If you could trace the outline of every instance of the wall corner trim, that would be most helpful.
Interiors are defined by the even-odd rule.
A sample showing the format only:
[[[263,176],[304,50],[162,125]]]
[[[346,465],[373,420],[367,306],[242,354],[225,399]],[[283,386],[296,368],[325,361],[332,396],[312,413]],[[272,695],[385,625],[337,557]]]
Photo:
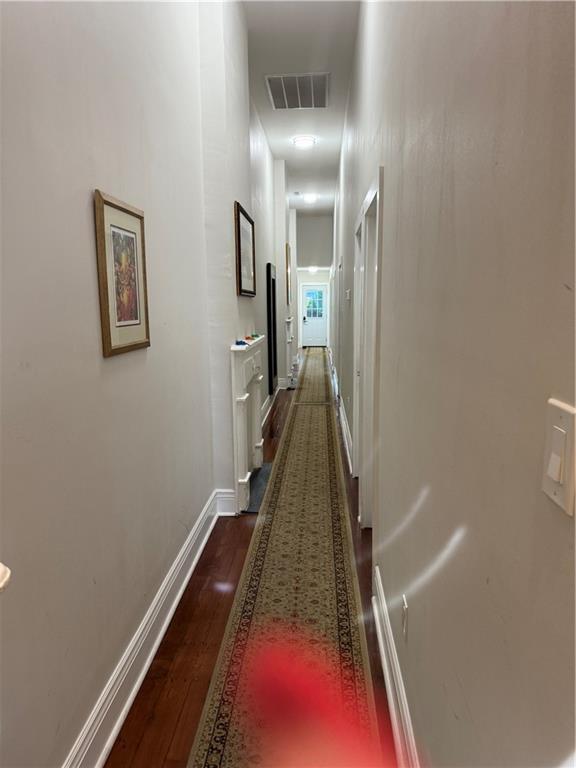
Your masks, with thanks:
[[[420,768],[420,764],[407,697],[391,625],[379,567],[374,568],[374,590],[376,594],[372,598],[372,603],[382,667],[384,675],[397,759],[398,768]]]
[[[215,524],[218,516],[234,514],[229,511],[234,506],[234,490],[215,489],[212,493],[172,564],[141,622],[127,646],[104,688],[61,768],[102,768],[141,685],[184,591]]]

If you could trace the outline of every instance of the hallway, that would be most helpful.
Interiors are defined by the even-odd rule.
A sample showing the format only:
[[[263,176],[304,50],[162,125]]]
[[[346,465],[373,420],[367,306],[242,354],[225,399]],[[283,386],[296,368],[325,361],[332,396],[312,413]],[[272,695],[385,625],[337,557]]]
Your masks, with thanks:
[[[194,739],[244,561],[256,522],[255,516],[245,515],[238,518],[227,518],[219,520],[194,572],[175,615],[106,763],[107,768],[144,768],[151,765],[186,766]],[[384,684],[380,665],[377,639],[371,614],[371,531],[361,529],[357,521],[357,482],[347,475],[346,492],[354,553],[367,638],[367,647],[382,743],[389,754],[392,741]],[[265,432],[265,460],[274,461],[292,400],[306,404],[312,402],[328,403],[331,399],[330,385],[322,371],[304,385],[303,376],[297,393],[287,391],[279,395],[267,420]],[[300,594],[299,601],[304,608],[310,608],[310,595]],[[342,463],[347,461],[341,435],[338,440]],[[304,562],[304,572],[311,566],[309,560]],[[179,695],[174,688],[177,680],[180,688]]]
[[[569,1],[237,0],[206,2],[16,2],[0,1],[1,252],[0,767],[5,768],[566,768],[575,764],[575,201],[574,186],[575,4]]]

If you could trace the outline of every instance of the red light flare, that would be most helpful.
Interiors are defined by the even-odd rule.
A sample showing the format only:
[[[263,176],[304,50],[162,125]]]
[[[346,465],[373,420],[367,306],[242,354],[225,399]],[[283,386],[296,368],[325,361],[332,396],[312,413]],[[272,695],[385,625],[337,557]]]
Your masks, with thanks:
[[[276,627],[264,629],[259,640],[253,642],[247,655],[246,686],[249,696],[246,704],[247,728],[258,734],[262,759],[259,765],[270,768],[396,768],[396,760],[392,743],[381,745],[376,732],[376,717],[371,717],[365,705],[366,696],[363,692],[359,697],[361,704],[357,707],[355,693],[344,694],[338,653],[305,631]]]

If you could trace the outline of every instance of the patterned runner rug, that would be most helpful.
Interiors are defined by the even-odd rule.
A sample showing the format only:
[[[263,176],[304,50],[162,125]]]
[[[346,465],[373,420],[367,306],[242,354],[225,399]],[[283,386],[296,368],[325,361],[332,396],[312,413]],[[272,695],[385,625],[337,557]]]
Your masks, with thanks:
[[[329,404],[331,400],[332,394],[325,349],[323,348],[307,348],[306,354],[295,397],[297,403],[318,403]]]
[[[294,654],[303,633],[330,665],[332,680],[342,695],[345,707],[369,728],[372,718],[372,690],[353,551],[335,417],[325,349],[311,348],[307,352],[297,393],[288,416],[234,602],[188,767],[197,768],[270,766],[258,724],[251,711],[252,684],[248,679],[251,653],[282,631],[284,640],[294,638]]]

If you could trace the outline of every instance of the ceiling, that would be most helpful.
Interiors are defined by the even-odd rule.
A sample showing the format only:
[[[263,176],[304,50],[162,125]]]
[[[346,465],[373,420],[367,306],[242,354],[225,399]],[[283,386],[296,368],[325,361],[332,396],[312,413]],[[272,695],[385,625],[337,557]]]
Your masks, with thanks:
[[[286,161],[288,194],[290,206],[304,213],[325,213],[333,210],[344,118],[355,43],[359,2],[256,0],[249,1],[245,5],[248,30],[251,96],[261,119],[271,150],[275,157]],[[317,73],[330,72],[328,107],[324,109],[273,110],[265,81],[266,75]],[[291,142],[292,136],[309,133],[317,138],[317,144],[310,150],[298,150]],[[301,197],[307,193],[315,193],[318,197],[314,204],[307,204]]]

